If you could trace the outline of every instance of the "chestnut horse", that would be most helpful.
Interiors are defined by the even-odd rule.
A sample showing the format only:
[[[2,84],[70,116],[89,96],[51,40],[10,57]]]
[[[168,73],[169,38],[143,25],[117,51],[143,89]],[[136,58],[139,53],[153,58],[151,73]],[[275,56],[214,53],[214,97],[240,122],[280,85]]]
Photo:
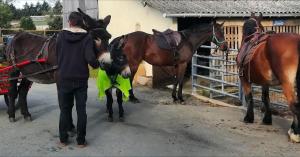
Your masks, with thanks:
[[[157,66],[175,66],[175,73],[174,75],[176,82],[174,83],[172,95],[174,101],[180,100],[182,102],[184,101],[182,97],[182,91],[184,75],[186,70],[187,65],[191,60],[193,55],[200,46],[206,41],[210,40],[220,47],[221,50],[227,50],[227,43],[224,39],[224,36],[222,26],[224,24],[218,24],[214,21],[209,24],[203,24],[191,27],[191,28],[180,31],[181,37],[181,41],[179,44],[176,55],[170,50],[163,49],[159,47],[155,39],[155,36],[144,32],[139,31],[127,34],[116,38],[111,42],[112,44],[124,38],[125,42],[124,46],[123,51],[126,55],[132,73],[131,82],[137,70],[139,65],[143,59],[150,64]],[[133,91],[131,90],[130,94],[130,99],[137,100],[133,94]],[[176,94],[177,87],[178,83],[179,85],[178,93]]]
[[[245,99],[248,106],[246,115],[244,118],[244,122],[249,123],[253,123],[254,119],[253,104],[253,99],[251,89],[251,84],[254,83],[262,86],[262,98],[265,108],[265,112],[263,120],[263,124],[272,124],[272,116],[270,108],[269,91],[269,86],[281,85],[284,94],[287,100],[289,108],[293,115],[293,121],[290,129],[288,133],[292,141],[296,142],[300,142],[300,128],[299,124],[300,112],[300,107],[298,102],[300,90],[300,78],[299,69],[300,37],[298,34],[290,33],[278,33],[276,34],[269,34],[267,38],[252,49],[253,56],[249,63],[248,63],[242,68],[243,74],[240,78],[245,96]],[[243,41],[241,47],[251,40],[259,33],[263,33],[263,28],[261,24],[262,14],[258,18],[252,14],[250,18],[245,21],[243,28]],[[298,96],[295,92],[295,84],[297,90]]]

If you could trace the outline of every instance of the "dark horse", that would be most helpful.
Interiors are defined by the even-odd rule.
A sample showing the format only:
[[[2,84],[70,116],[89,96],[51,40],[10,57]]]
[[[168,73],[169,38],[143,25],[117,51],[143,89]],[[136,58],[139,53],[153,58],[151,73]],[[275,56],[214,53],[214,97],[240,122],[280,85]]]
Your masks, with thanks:
[[[180,34],[181,39],[175,51],[171,50],[163,49],[159,46],[154,35],[148,34],[144,32],[139,31],[127,34],[116,38],[111,43],[117,42],[122,39],[126,41],[123,50],[127,57],[128,63],[130,67],[132,75],[131,82],[138,68],[138,67],[142,60],[144,60],[149,63],[153,65],[160,66],[175,66],[175,78],[176,82],[174,83],[172,95],[174,101],[180,100],[181,102],[183,101],[182,94],[183,80],[187,65],[191,60],[193,55],[200,46],[206,41],[210,40],[220,47],[221,50],[227,50],[227,43],[224,39],[224,36],[222,26],[224,24],[217,24],[215,21],[210,24],[204,24],[192,27],[188,29],[179,32],[175,32],[175,34]],[[130,99],[136,99],[133,94],[132,89],[130,93],[131,94]],[[177,87],[178,83],[179,85],[178,93],[176,94]]]
[[[55,71],[57,63],[55,46],[56,48],[56,37],[47,38],[42,36],[24,32],[17,33],[8,46],[6,52],[6,57],[12,67],[17,63],[27,60],[31,60],[33,63],[20,68],[16,68],[10,73],[10,77],[13,78],[17,77],[21,74],[27,77],[22,79],[22,80],[17,90],[17,79],[11,80],[10,79],[9,98],[8,115],[11,122],[15,122],[15,100],[19,91],[19,103],[21,108],[21,112],[25,119],[26,120],[31,120],[31,115],[28,110],[27,101],[27,94],[31,83],[34,82],[46,84],[55,83]],[[107,32],[106,28],[110,21],[110,16],[108,16],[102,20],[95,20],[79,10],[83,17],[85,25],[81,27],[83,27],[91,34],[95,41],[95,51],[100,62],[107,62],[108,42],[111,37],[111,35]],[[46,63],[35,63],[36,59],[45,58],[47,59]]]
[[[265,108],[265,112],[263,120],[263,124],[272,124],[269,95],[269,86],[281,85],[289,107],[293,115],[293,121],[290,129],[288,132],[292,141],[296,142],[300,142],[300,128],[299,124],[300,112],[299,100],[300,86],[299,61],[300,45],[300,38],[299,34],[289,33],[266,34],[267,38],[262,35],[264,30],[261,24],[262,14],[258,18],[252,14],[250,18],[245,21],[243,28],[243,39],[241,49],[245,49],[245,44],[249,44],[250,41],[255,42],[259,41],[258,36],[265,39],[261,41],[251,49],[246,53],[252,53],[252,59],[245,65],[241,69],[243,74],[240,77],[246,102],[248,106],[246,115],[243,120],[247,123],[253,123],[254,119],[253,106],[253,99],[251,89],[251,84],[254,83],[262,86],[262,98]],[[295,84],[297,87],[297,96],[295,92]]]

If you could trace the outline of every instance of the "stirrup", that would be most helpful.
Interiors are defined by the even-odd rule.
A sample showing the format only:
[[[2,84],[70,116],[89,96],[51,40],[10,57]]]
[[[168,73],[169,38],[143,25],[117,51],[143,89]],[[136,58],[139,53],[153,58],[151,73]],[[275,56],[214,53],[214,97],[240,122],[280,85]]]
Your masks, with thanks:
[[[238,73],[241,78],[242,76],[243,78],[244,74],[243,70],[239,70],[239,71]]]

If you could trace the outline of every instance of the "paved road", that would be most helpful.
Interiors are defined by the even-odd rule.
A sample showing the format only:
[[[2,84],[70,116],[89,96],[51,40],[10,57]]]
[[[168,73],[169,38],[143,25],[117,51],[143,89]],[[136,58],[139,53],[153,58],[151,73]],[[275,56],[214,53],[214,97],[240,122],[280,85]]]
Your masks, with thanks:
[[[81,149],[76,147],[75,139],[71,138],[72,144],[65,148],[61,149],[57,147],[58,137],[58,127],[59,111],[57,103],[56,90],[55,85],[40,85],[34,84],[28,98],[30,112],[31,112],[34,119],[32,122],[25,122],[21,117],[18,110],[17,116],[19,120],[15,123],[9,123],[7,118],[6,107],[3,100],[0,100],[0,155],[3,156],[151,156],[265,156],[295,156],[300,154],[300,145],[289,143],[286,134],[290,121],[280,118],[275,118],[273,126],[266,126],[260,125],[260,120],[261,114],[259,113],[254,124],[250,125],[246,125],[240,121],[244,113],[241,110],[223,107],[219,107],[188,97],[185,105],[173,104],[169,96],[169,91],[163,91],[140,87],[136,89],[137,96],[141,99],[142,103],[138,104],[124,103],[126,114],[125,122],[107,122],[106,117],[104,101],[99,102],[96,97],[97,91],[94,86],[94,81],[90,81],[89,95],[87,111],[88,115],[87,138],[89,145],[87,148]],[[116,115],[117,118],[117,105],[115,104]]]

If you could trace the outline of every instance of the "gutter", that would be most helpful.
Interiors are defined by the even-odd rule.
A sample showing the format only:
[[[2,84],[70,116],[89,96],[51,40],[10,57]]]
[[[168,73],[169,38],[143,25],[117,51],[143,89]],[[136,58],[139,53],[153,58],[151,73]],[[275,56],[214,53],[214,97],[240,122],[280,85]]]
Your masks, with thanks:
[[[211,13],[163,13],[163,17],[167,18],[184,17],[214,17],[212,18],[220,17],[227,17],[225,18],[232,17],[250,17],[250,13],[213,13],[215,14]],[[295,17],[300,17],[300,13],[266,13],[264,14],[263,12],[263,17]]]

